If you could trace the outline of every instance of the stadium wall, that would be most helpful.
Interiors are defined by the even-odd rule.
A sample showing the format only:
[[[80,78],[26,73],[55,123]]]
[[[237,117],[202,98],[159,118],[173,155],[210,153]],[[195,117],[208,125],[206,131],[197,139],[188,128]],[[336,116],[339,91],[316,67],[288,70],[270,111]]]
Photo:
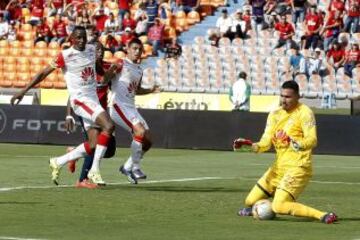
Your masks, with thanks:
[[[232,141],[239,136],[256,140],[260,137],[265,125],[267,114],[261,113],[227,112],[206,111],[160,110],[148,110],[142,109],[141,112],[151,128],[154,141],[154,147],[165,148],[207,149],[220,150],[231,150]],[[80,126],[71,134],[67,134],[64,127],[65,107],[45,106],[18,106],[0,105],[0,142],[9,143],[30,143],[75,145],[81,142],[83,138]],[[315,153],[327,154],[354,155],[360,155],[360,145],[356,139],[360,139],[360,116],[330,115],[317,115],[318,135],[319,143]],[[116,133],[118,146],[128,147],[131,139],[128,133],[117,127]]]

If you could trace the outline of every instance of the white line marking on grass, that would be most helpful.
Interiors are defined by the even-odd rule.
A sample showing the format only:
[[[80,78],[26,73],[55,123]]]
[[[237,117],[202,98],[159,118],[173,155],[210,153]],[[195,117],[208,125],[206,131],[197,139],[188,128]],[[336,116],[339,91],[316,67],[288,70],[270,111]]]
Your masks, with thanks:
[[[0,239],[3,240],[44,240],[46,239],[42,239],[28,238],[24,238],[14,237],[0,236]]]
[[[212,177],[199,177],[197,178],[185,178],[177,179],[157,180],[153,180],[141,182],[140,184],[147,184],[160,183],[177,182],[181,182],[200,181],[213,180],[230,179],[234,179],[232,178]],[[74,185],[61,185],[57,186],[53,185],[51,186],[28,186],[8,187],[0,188],[0,192],[4,192],[17,190],[30,189],[42,189],[63,188],[67,188],[74,187]],[[115,186],[118,185],[122,185],[131,184],[128,182],[117,182],[113,183],[107,183],[107,185]]]

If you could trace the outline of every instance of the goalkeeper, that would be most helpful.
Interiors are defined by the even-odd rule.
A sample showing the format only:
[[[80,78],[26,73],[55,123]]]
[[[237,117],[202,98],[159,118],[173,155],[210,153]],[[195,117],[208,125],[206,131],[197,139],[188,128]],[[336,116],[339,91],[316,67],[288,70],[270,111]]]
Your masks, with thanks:
[[[273,144],[276,152],[276,158],[273,164],[259,180],[249,193],[245,201],[245,208],[241,209],[238,214],[242,216],[252,216],[252,211],[251,207],[259,200],[273,197],[272,209],[275,213],[303,217],[308,217],[317,219],[327,224],[337,221],[337,216],[331,212],[327,213],[310,207],[297,202],[296,201],[307,185],[312,175],[312,150],[317,144],[316,122],[313,113],[310,108],[303,104],[299,103],[299,85],[294,81],[288,81],[283,83],[281,90],[281,107],[269,114],[267,121],[265,130],[259,142],[251,144],[252,151],[258,153],[268,151]],[[234,143],[234,148],[249,144],[249,140],[237,139]]]

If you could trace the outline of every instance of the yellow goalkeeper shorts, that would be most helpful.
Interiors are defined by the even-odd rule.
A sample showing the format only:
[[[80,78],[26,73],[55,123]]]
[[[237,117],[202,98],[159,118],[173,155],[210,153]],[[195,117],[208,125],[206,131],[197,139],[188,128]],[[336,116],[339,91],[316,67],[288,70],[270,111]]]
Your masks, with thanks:
[[[258,182],[258,186],[269,195],[273,196],[276,190],[277,189],[281,189],[291,194],[295,201],[298,197],[303,191],[310,180],[312,175],[312,171],[311,168],[297,167],[293,167],[285,169],[277,169],[270,167],[260,179]]]

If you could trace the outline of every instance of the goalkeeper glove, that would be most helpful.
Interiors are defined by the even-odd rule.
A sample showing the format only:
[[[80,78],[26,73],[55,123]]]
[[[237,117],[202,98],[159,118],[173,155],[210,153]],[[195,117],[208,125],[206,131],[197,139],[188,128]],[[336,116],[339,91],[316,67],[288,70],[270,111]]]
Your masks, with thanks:
[[[242,146],[246,145],[247,146],[252,146],[253,142],[251,140],[242,138],[237,138],[239,139],[235,139],[233,142],[233,149],[234,151],[238,150],[242,148]]]

